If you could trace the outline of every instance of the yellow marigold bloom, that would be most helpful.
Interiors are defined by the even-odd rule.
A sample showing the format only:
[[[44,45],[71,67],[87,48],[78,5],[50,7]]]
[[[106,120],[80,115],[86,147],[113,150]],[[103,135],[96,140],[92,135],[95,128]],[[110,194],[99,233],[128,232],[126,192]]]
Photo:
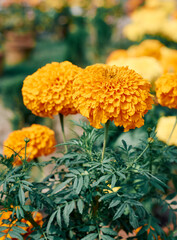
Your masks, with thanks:
[[[155,82],[156,86],[156,95],[159,102],[162,106],[166,106],[170,108],[177,108],[177,73],[167,73],[165,74],[164,74]]]
[[[17,220],[12,221],[11,224],[7,224],[3,223],[3,220],[7,220],[11,221],[11,219],[12,211],[1,210],[0,213],[0,226],[3,227],[8,227],[15,226],[15,224]],[[43,224],[43,222],[42,218],[43,220],[42,214],[38,212],[34,212],[33,214],[33,218],[36,223],[40,226],[44,225]],[[24,219],[22,219],[21,222],[23,222],[27,224],[29,226],[23,227],[19,227],[23,229],[28,232],[27,233],[23,234],[24,237],[28,235],[32,232],[33,225],[28,221]],[[6,235],[1,237],[0,236],[0,240],[5,240],[6,238],[7,237],[11,239],[14,239],[10,236],[9,232],[6,237]],[[1,232],[7,233],[9,229],[5,230],[4,230]],[[10,231],[12,231],[11,229]]]
[[[107,64],[112,61],[115,60],[116,60],[123,57],[125,58],[128,57],[127,50],[121,49],[117,49],[119,50],[116,50],[112,52],[111,53],[108,57],[106,61]]]
[[[177,50],[175,49],[171,49],[164,46],[164,47],[161,48],[161,63],[163,67],[165,73],[168,72],[177,72]]]
[[[171,133],[176,120],[176,116],[169,116],[167,117],[161,117],[158,121],[157,127],[156,129],[157,135],[156,135],[160,141],[162,141],[166,143],[168,142],[168,139]],[[169,145],[176,145],[177,147],[177,126],[176,126],[172,135],[168,144]]]
[[[33,124],[32,126],[24,128],[20,130],[17,130],[9,134],[8,138],[4,141],[3,154],[9,157],[13,154],[14,154],[13,150],[18,153],[24,160],[25,156],[25,143],[24,139],[29,137],[30,141],[27,143],[26,156],[28,161],[41,156],[51,154],[55,150],[54,146],[56,145],[56,139],[55,141],[54,131],[45,126],[40,125],[36,124]],[[21,158],[18,156],[16,156],[14,164],[15,166],[18,165],[22,164]]]
[[[163,36],[164,35],[167,38],[175,42],[177,42],[177,19],[173,20],[169,19],[170,20],[166,20],[164,24],[161,32]]]
[[[137,57],[146,56],[153,57],[159,60],[161,57],[161,48],[164,46],[160,41],[152,39],[148,39],[143,41],[138,45],[132,45],[127,51],[129,56],[132,57]]]
[[[39,69],[33,74],[27,77],[24,81],[22,90],[23,100],[26,107],[31,110],[33,114],[42,117],[53,117],[53,115],[57,115],[58,113],[62,113],[63,115],[74,114],[77,112],[73,105],[72,100],[72,86],[75,75],[82,69],[78,67],[67,61],[59,63],[55,62],[48,64],[43,67]]]
[[[157,59],[150,57],[137,57],[139,58],[134,57],[130,57],[128,58],[121,58],[117,60],[111,61],[110,60],[109,65],[115,65],[119,67],[122,66],[127,66],[131,69],[135,70],[138,73],[144,78],[146,79],[153,84],[155,80],[163,74],[163,69],[161,65]]]
[[[131,15],[132,23],[129,24],[125,26],[124,33],[127,38],[131,40],[136,41],[140,40],[145,34],[155,35],[161,33],[162,26],[166,19],[168,14],[167,12],[160,8],[153,8],[141,7],[143,8],[139,9],[136,11]]]
[[[116,126],[123,126],[125,132],[136,127],[141,127],[144,123],[143,116],[148,110],[152,108],[152,104],[153,102],[151,94],[149,93],[150,87],[150,83],[133,70],[128,69],[128,67],[120,67],[112,66],[101,64],[96,64],[88,67],[77,75],[74,81],[74,88],[75,90],[73,96],[75,106],[78,110],[83,116],[87,117],[93,127],[98,128],[102,128],[101,123],[105,123],[109,120],[114,121]]]

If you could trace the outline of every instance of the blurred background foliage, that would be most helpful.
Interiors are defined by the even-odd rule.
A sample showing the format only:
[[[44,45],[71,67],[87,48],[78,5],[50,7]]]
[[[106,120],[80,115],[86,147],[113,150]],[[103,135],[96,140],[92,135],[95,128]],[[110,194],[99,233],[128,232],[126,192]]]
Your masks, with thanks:
[[[14,116],[12,120],[13,129],[18,129],[24,126],[45,121],[51,121],[34,116],[23,104],[21,90],[24,78],[46,64],[55,61],[63,61],[68,60],[82,67],[98,62],[105,63],[108,56],[113,50],[120,49],[127,49],[134,44],[138,44],[144,40],[149,38],[157,39],[167,47],[177,49],[177,41],[158,32],[152,32],[144,31],[139,38],[139,32],[134,30],[134,20],[139,27],[135,16],[143,16],[141,12],[146,12],[145,16],[141,18],[141,26],[147,27],[146,20],[152,18],[148,14],[149,11],[165,12],[164,17],[174,21],[173,25],[175,25],[177,16],[176,11],[175,0],[166,1],[162,0],[125,0],[95,0],[89,1],[73,0],[56,0],[52,1],[48,0],[0,0],[0,98],[2,99],[4,106],[13,110]],[[156,123],[159,116],[164,115],[168,115],[168,111],[158,107],[149,112],[146,118],[146,122],[152,126]],[[115,132],[121,133],[122,129],[115,128],[112,132],[115,138]],[[150,21],[151,26],[157,24]],[[129,26],[128,35],[125,30]],[[173,110],[170,115],[176,114]]]

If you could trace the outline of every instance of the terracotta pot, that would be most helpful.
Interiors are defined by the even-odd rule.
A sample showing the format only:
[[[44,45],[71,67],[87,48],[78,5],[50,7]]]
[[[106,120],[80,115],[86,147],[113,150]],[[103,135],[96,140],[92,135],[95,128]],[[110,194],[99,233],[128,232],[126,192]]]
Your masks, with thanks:
[[[5,34],[5,42],[4,46],[5,52],[5,60],[6,64],[10,65],[14,65],[19,63],[26,59],[29,55],[29,54],[34,47],[35,43],[34,38],[34,36],[31,32],[22,34],[10,31]]]
[[[4,53],[2,52],[0,52],[0,75],[2,75],[4,66]]]

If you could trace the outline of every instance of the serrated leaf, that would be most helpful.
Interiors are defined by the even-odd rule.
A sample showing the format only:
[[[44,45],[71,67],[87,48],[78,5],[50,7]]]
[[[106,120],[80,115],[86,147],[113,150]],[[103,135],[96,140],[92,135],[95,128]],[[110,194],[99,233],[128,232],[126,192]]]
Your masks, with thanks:
[[[18,233],[23,234],[27,232],[28,231],[26,231],[23,229],[19,227],[15,226],[14,227],[13,225],[12,230]]]
[[[51,216],[49,219],[46,230],[47,233],[49,233],[49,230],[52,223],[57,212],[56,210]]]
[[[20,186],[18,194],[21,205],[24,205],[25,203],[25,194],[22,188],[22,186]]]
[[[68,208],[68,204],[67,202],[64,208],[63,214],[63,218],[66,225],[67,227],[69,224],[69,213]]]
[[[113,236],[117,236],[118,233],[112,229],[110,228],[106,228],[108,227],[104,228],[101,228],[101,231],[105,234],[107,234]]]
[[[111,188],[113,188],[115,186],[117,179],[115,174],[113,174],[111,182]]]
[[[99,202],[101,202],[101,201],[110,199],[116,196],[118,194],[114,193],[110,193],[106,194],[99,199]]]
[[[115,207],[116,206],[120,204],[121,200],[120,199],[114,198],[111,202],[109,206],[109,208]]]
[[[121,217],[125,210],[127,206],[127,204],[125,203],[121,205],[116,212],[113,218],[113,220],[115,220]]]
[[[108,235],[102,235],[101,238],[103,240],[116,240]]]
[[[57,218],[57,222],[60,228],[61,229],[62,229],[62,225],[61,214],[61,208],[58,208],[56,218]]]
[[[81,175],[78,180],[78,184],[76,188],[76,193],[79,194],[83,186],[83,178]]]
[[[176,192],[169,194],[166,198],[165,200],[172,200],[177,194]]]
[[[96,233],[92,233],[83,238],[80,240],[95,240],[97,238],[98,234]]]
[[[122,139],[122,143],[125,149],[127,150],[127,142],[126,144],[125,140]]]
[[[82,200],[80,198],[77,202],[77,206],[80,214],[84,213],[83,212],[84,205]]]
[[[70,182],[72,182],[70,181],[74,178],[69,178],[71,179],[68,179],[64,182],[60,184],[57,186],[56,187],[53,191],[52,193],[54,194],[58,192],[63,188]]]
[[[84,185],[86,189],[88,188],[89,184],[89,177],[90,176],[86,175],[84,177]]]
[[[13,231],[9,231],[9,233],[12,238],[16,238],[20,240],[23,240],[23,237],[18,233]]]

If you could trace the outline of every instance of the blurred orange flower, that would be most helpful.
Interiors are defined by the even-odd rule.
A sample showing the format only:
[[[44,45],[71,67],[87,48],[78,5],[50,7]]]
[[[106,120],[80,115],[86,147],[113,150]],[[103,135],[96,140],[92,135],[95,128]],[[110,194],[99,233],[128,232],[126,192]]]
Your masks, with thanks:
[[[12,211],[1,210],[0,213],[0,226],[2,227],[6,227],[8,228],[4,230],[1,232],[7,233],[4,236],[0,237],[0,240],[5,240],[7,237],[11,239],[15,239],[11,237],[9,233],[13,230],[11,228],[9,232],[9,228],[12,226],[15,226],[15,224],[17,221],[18,220],[13,220],[10,224],[6,224],[2,221],[4,220],[8,220],[11,221],[11,219]],[[42,227],[43,223],[43,218],[41,213],[37,212],[33,212],[33,218],[36,223],[40,226]],[[28,220],[22,219],[21,222],[23,222],[27,224],[29,226],[23,227],[19,227],[21,228],[27,232],[27,233],[24,234],[24,237],[30,234],[32,231],[33,226]]]
[[[152,104],[153,102],[151,94],[149,93],[150,87],[150,83],[133,70],[128,69],[128,67],[120,67],[112,66],[101,64],[96,64],[88,67],[77,75],[74,82],[74,92],[73,97],[75,106],[79,112],[89,120],[91,125],[96,128],[102,128],[101,123],[105,123],[109,120],[114,121],[116,126],[123,126],[125,132],[136,127],[141,127],[144,123],[143,116],[148,110],[152,108]]]
[[[36,124],[33,124],[32,126],[24,128],[20,130],[17,130],[11,133],[10,134],[6,140],[4,141],[3,154],[9,157],[16,152],[20,155],[15,157],[14,165],[22,165],[22,161],[19,156],[21,156],[23,160],[25,157],[25,143],[24,139],[27,138],[30,140],[27,144],[26,154],[27,156],[27,161],[29,161],[33,159],[44,155],[48,155],[55,151],[56,140],[55,139],[54,131],[45,126],[40,125]]]
[[[40,69],[39,69],[33,74],[27,77],[24,81],[22,89],[23,100],[26,107],[31,110],[33,114],[42,117],[49,117],[51,118],[59,113],[64,115],[73,114],[77,113],[77,112],[73,105],[72,101],[72,97],[73,91],[72,86],[75,75],[81,71],[81,68],[78,67],[67,61],[59,63],[55,62],[46,65]]]
[[[158,79],[155,83],[156,87],[156,95],[159,103],[163,106],[165,106],[171,108],[177,108],[177,73],[167,73],[165,74],[164,74],[159,78]]]

